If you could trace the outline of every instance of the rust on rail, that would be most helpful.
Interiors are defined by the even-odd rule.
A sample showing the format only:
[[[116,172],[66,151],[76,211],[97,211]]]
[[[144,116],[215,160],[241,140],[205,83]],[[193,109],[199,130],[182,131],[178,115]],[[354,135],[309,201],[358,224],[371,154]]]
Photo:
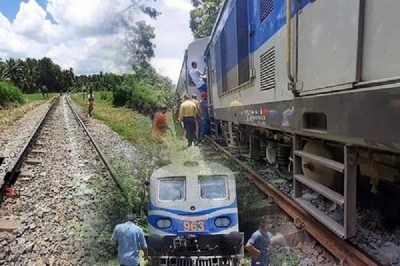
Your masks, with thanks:
[[[270,197],[272,197],[279,207],[290,216],[291,216],[297,225],[302,225],[303,228],[322,245],[338,259],[341,261],[341,265],[362,266],[375,266],[382,265],[360,251],[356,247],[340,238],[332,232],[287,196],[270,184],[257,173],[251,169],[210,138],[206,140],[216,149],[224,153],[236,162],[243,168],[251,174],[248,177],[259,189]]]

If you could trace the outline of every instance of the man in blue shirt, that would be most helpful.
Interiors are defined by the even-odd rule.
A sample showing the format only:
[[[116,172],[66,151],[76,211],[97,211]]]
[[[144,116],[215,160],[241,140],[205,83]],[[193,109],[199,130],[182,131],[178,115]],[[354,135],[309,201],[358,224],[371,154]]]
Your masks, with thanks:
[[[272,234],[269,231],[271,227],[272,221],[273,220],[265,216],[261,219],[259,231],[258,229],[251,237],[248,241],[245,247],[247,251],[249,251],[252,255],[252,261],[251,266],[268,266],[269,250],[270,242],[270,238],[272,238]]]
[[[128,214],[125,219],[125,223],[119,224],[116,226],[112,235],[111,239],[114,243],[118,244],[118,261],[121,266],[140,266],[140,249],[142,249],[144,253],[143,259],[148,260],[148,250],[143,231],[141,228],[134,224],[136,217],[134,214]]]

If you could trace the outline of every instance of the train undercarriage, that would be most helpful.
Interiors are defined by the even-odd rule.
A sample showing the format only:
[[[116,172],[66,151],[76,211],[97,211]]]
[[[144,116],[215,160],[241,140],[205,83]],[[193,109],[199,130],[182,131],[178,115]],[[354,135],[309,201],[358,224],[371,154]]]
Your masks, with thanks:
[[[344,143],[299,134],[232,122],[212,120],[212,133],[220,142],[228,147],[231,153],[255,161],[264,161],[275,167],[281,177],[293,183],[293,191],[291,197],[301,206],[341,238],[348,239],[356,235],[357,206],[366,198],[374,198],[373,203],[381,212],[386,228],[394,227],[400,223],[400,214],[393,210],[397,208],[400,199],[398,195],[400,180],[400,158],[399,154],[354,144]],[[313,191],[324,197],[325,211],[320,210],[302,198],[304,191],[303,187]],[[339,208],[343,211],[343,221],[337,222],[330,218],[327,213]],[[382,208],[378,206],[385,206],[388,208]]]

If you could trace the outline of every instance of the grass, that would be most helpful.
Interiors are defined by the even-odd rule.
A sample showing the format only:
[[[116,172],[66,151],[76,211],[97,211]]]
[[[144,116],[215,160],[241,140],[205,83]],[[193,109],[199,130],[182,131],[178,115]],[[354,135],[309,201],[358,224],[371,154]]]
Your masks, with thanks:
[[[19,119],[28,112],[32,110],[42,104],[48,100],[50,100],[55,94],[51,93],[48,98],[44,100],[42,99],[42,95],[38,93],[34,94],[25,94],[23,95],[25,102],[24,104],[20,105],[13,105],[6,109],[2,110],[0,108],[0,131],[4,130],[5,129],[14,122]]]
[[[112,130],[131,143],[137,148],[146,154],[149,159],[158,158],[162,166],[168,155],[164,153],[170,148],[171,153],[184,147],[184,142],[178,140],[169,133],[163,138],[152,134],[152,122],[150,118],[139,113],[126,108],[114,108],[111,103],[112,96],[110,92],[100,92],[94,104],[94,109],[92,113],[94,117],[110,127]],[[83,98],[81,94],[75,94],[70,97],[86,110],[87,108],[87,100]],[[168,112],[168,122],[173,129],[172,114]],[[167,142],[170,147],[165,147]]]
[[[45,100],[50,99],[58,94],[56,93],[49,93],[47,99],[43,99],[43,97],[41,93],[35,93],[33,94],[23,94],[23,97],[27,103],[38,101],[42,101],[43,102]]]

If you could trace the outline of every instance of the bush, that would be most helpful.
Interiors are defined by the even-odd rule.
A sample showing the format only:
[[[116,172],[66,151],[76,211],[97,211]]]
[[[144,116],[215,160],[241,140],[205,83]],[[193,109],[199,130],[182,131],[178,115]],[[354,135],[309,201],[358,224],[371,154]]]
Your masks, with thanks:
[[[24,103],[24,100],[22,92],[15,86],[7,82],[0,81],[0,108],[6,108],[13,104],[20,104]]]
[[[153,87],[147,84],[142,83],[138,83],[134,88],[132,92],[130,101],[128,103],[128,107],[138,111],[138,112],[143,113],[150,109],[154,108],[159,104],[158,102],[158,98],[155,92]]]
[[[127,102],[129,102],[132,96],[132,89],[125,85],[117,85],[113,90],[113,102],[112,100],[113,105],[117,107],[121,107],[125,106]]]

